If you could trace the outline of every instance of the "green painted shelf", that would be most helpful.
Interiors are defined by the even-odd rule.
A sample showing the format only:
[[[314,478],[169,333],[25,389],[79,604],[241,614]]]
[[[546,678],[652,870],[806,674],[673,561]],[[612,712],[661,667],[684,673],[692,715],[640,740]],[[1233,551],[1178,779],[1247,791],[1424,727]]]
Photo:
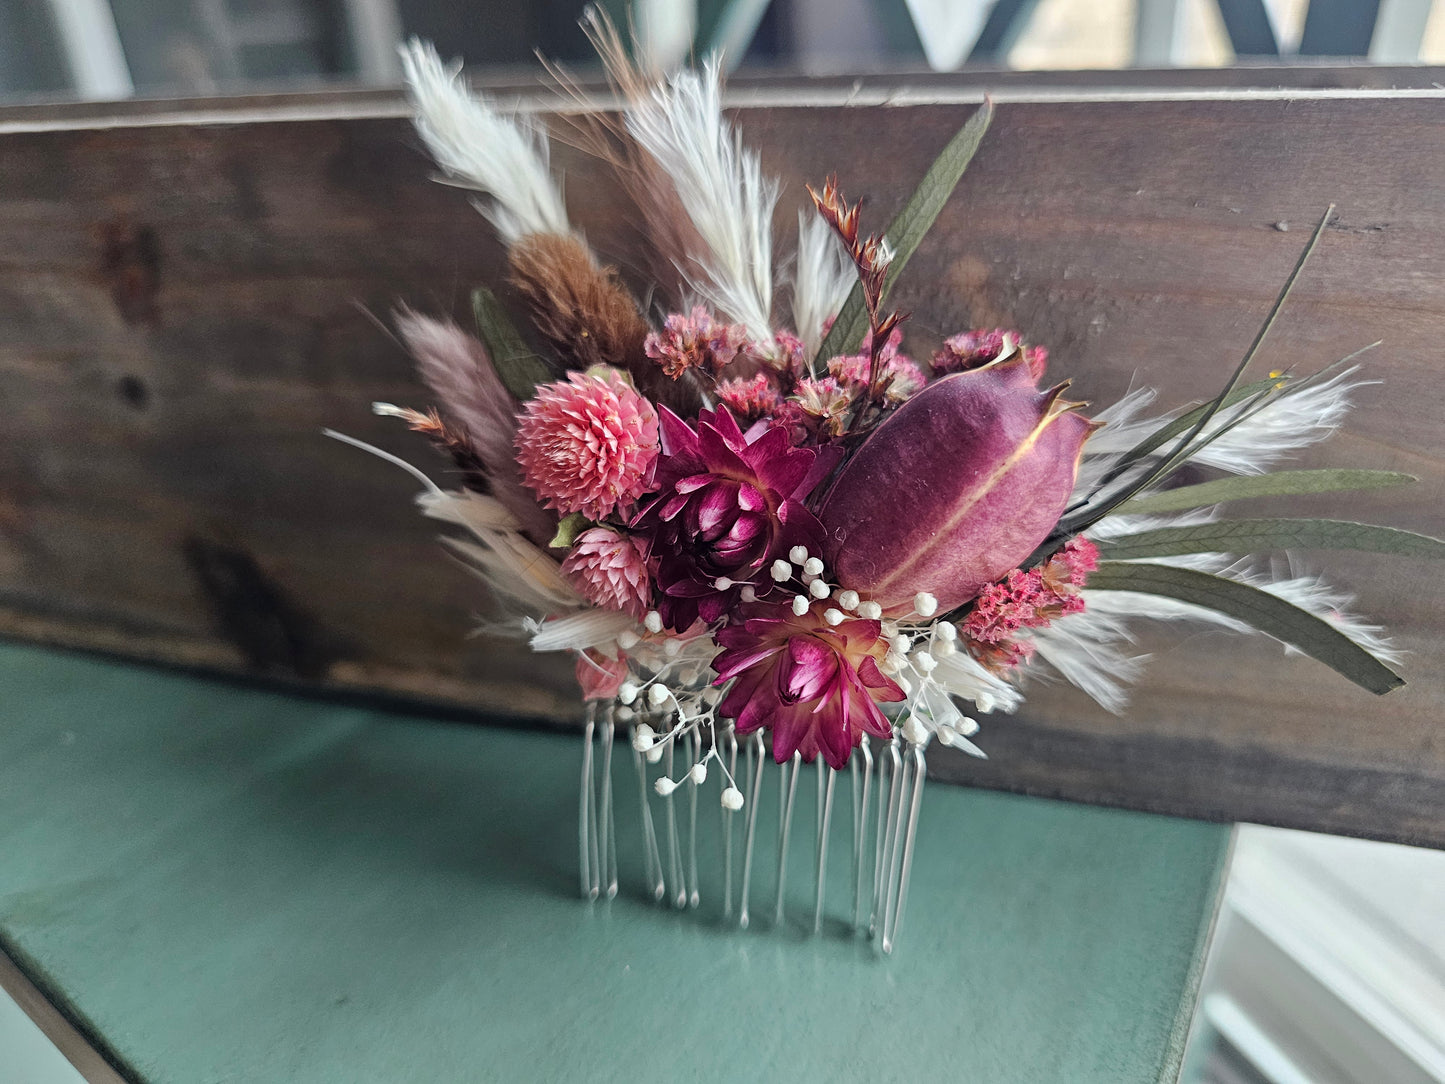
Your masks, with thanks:
[[[849,815],[845,788],[834,825],[835,912],[823,937],[810,938],[811,856],[795,846],[790,922],[738,931],[723,924],[713,891],[697,911],[675,912],[642,899],[631,758],[617,761],[622,895],[593,905],[576,898],[575,804],[580,741],[565,736],[433,721],[312,701],[30,647],[0,646],[0,941],[36,984],[130,1077],[155,1083],[777,1080],[947,1081],[1114,1084],[1175,1079],[1230,834],[1223,826],[934,785],[926,789],[913,885],[897,952],[885,959],[843,925]],[[754,900],[772,897],[773,869],[762,865]],[[802,786],[799,817],[812,818],[811,786]],[[701,815],[718,816],[712,780]]]

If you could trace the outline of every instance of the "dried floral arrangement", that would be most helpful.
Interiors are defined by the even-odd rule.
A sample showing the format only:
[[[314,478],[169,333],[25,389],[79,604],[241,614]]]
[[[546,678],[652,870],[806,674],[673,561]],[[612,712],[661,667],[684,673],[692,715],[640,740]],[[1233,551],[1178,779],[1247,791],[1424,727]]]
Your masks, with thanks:
[[[790,320],[777,319],[773,215],[780,191],[723,116],[717,64],[654,79],[634,68],[612,26],[594,15],[588,25],[616,89],[620,112],[574,117],[574,137],[616,169],[647,238],[655,281],[645,307],[571,224],[541,129],[471,93],[429,46],[414,41],[403,53],[419,133],[448,183],[479,193],[477,206],[506,245],[510,280],[542,351],[531,348],[488,289],[473,295],[479,338],[450,322],[403,310],[396,324],[438,406],[426,412],[376,404],[427,437],[454,462],[461,485],[445,491],[422,474],[421,511],[467,532],[447,543],[484,578],[511,625],[539,651],[571,651],[588,710],[579,825],[582,892],[593,897],[618,891],[611,768],[614,727],[626,724],[640,789],[647,890],[680,906],[697,905],[697,795],[711,779],[723,811],[725,914],[734,913],[733,871],[742,859],[736,916],[747,925],[759,798],[766,760],[781,765],[776,918],[782,918],[789,824],[802,763],[818,764],[816,929],[821,920],[835,772],[850,771],[853,809],[853,919],[890,951],[903,913],[930,740],[979,756],[976,716],[1019,707],[1031,675],[1059,676],[1115,712],[1140,668],[1133,625],[1140,620],[1196,621],[1270,636],[1379,694],[1402,684],[1382,630],[1347,614],[1344,597],[1314,577],[1274,578],[1242,558],[1284,548],[1355,549],[1440,557],[1443,543],[1396,529],[1327,519],[1221,518],[1221,501],[1407,484],[1412,477],[1378,470],[1275,470],[1290,453],[1337,429],[1360,382],[1352,356],[1310,376],[1276,372],[1246,382],[1250,364],[1330,216],[1327,211],[1246,356],[1211,401],[1156,415],[1148,388],[1090,415],[1047,375],[1048,354],[1012,330],[970,330],[943,340],[922,362],[904,352],[904,314],[887,307],[890,290],[974,154],[993,114],[986,101],[942,152],[911,199],[882,233],[868,235],[833,178],[807,193],[787,278]],[[1186,463],[1214,469],[1216,480],[1178,485]],[[742,853],[733,852],[733,816],[742,817]],[[685,831],[673,793],[689,798]]]

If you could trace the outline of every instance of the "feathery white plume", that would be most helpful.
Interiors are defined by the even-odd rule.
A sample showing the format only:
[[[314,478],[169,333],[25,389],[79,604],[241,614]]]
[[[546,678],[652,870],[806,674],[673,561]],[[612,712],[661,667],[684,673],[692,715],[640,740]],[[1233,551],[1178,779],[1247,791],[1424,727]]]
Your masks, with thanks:
[[[452,183],[486,194],[492,202],[478,207],[508,245],[529,233],[568,234],[570,229],[561,193],[550,172],[547,136],[525,118],[504,116],[486,99],[470,92],[460,78],[461,62],[444,64],[432,45],[413,37],[400,51],[417,130],[437,163]]]
[[[799,213],[798,249],[794,273],[791,305],[795,332],[804,344],[806,358],[812,358],[821,343],[827,322],[838,315],[855,281],[853,266],[833,229],[811,207]]]
[[[581,650],[615,644],[618,637],[626,631],[639,632],[641,628],[635,618],[625,612],[596,608],[590,608],[568,616],[547,621],[526,620],[523,625],[530,634],[530,646],[536,651]]]
[[[1013,711],[1022,703],[1023,697],[1016,687],[988,670],[965,651],[959,651],[936,659],[936,667],[929,676],[950,693],[974,702],[980,706],[980,710],[991,710],[981,706],[988,704],[1005,711]]]
[[[727,318],[742,323],[757,342],[771,342],[772,260],[771,218],[778,192],[777,182],[764,178],[757,153],[742,147],[740,138],[722,116],[720,70],[717,58],[711,58],[700,71],[681,70],[624,108],[627,131],[671,178],[680,201],[706,250],[692,254],[695,266],[681,269],[690,287]]]
[[[1030,667],[1044,663],[1112,713],[1121,713],[1128,703],[1128,688],[1138,677],[1148,656],[1131,654],[1124,649],[1135,641],[1124,619],[1101,608],[1095,609],[1091,602],[1084,612],[1067,615],[1034,632],[1035,655]]]
[[[452,538],[442,540],[465,559],[467,564],[485,580],[495,595],[510,601],[524,612],[537,614],[574,609],[585,603],[562,574],[557,562],[518,532],[515,518],[494,498],[468,491],[437,494],[429,490],[418,496],[417,502],[426,516],[465,527],[477,541],[473,542]]]

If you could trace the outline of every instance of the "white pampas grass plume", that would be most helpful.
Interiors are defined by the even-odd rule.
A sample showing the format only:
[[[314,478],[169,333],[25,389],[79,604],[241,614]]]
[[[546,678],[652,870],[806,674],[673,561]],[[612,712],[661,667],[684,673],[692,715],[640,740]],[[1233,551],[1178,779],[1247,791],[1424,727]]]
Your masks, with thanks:
[[[529,233],[566,234],[570,229],[561,193],[550,172],[547,136],[525,118],[504,116],[487,99],[469,92],[460,77],[461,63],[443,64],[432,44],[413,38],[400,50],[407,87],[415,114],[415,127],[449,182],[486,194],[491,202],[477,206],[508,245]]]
[[[501,381],[483,344],[452,322],[434,319],[403,308],[396,315],[397,330],[447,420],[460,427],[485,469],[494,496],[514,515],[522,531],[538,542],[550,539],[555,530],[555,520],[523,486],[513,444],[517,406]]]
[[[821,343],[828,321],[836,317],[845,302],[855,280],[855,274],[847,253],[833,230],[811,207],[799,213],[798,251],[793,275],[792,310],[795,331],[804,344],[806,357],[811,359]]]
[[[692,253],[693,265],[682,269],[690,287],[725,317],[743,324],[757,342],[771,342],[772,258],[771,220],[778,193],[777,182],[764,178],[757,154],[742,147],[739,137],[721,116],[721,75],[716,57],[706,62],[702,71],[682,70],[626,106],[625,129],[672,180],[681,203],[695,229],[704,251]]]
[[[1033,636],[1035,655],[1030,667],[1045,664],[1112,713],[1122,713],[1128,702],[1128,686],[1137,680],[1147,656],[1135,655],[1124,649],[1134,641],[1125,620],[1101,607],[1096,610],[1092,606],[1086,611],[1061,617],[1047,627],[1036,630]]]
[[[465,563],[485,580],[494,594],[525,614],[537,615],[578,608],[585,602],[562,574],[556,561],[520,534],[502,506],[492,498],[466,491],[438,494],[427,492],[418,496],[418,504],[427,517],[464,526],[476,541],[444,537],[443,542],[465,559]]]
[[[638,633],[639,625],[635,618],[625,612],[596,608],[591,608],[557,619],[543,621],[529,620],[523,623],[530,636],[530,647],[539,652],[566,650],[581,651],[585,649],[613,645],[619,636],[628,631]]]

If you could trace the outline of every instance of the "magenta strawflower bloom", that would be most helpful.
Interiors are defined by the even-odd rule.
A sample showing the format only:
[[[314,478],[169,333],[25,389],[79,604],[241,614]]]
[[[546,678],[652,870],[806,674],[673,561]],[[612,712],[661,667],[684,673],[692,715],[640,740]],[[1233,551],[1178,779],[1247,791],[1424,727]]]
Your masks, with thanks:
[[[771,730],[773,758],[781,764],[798,752],[810,763],[821,753],[831,768],[842,769],[864,732],[886,741],[893,730],[877,704],[905,700],[905,692],[878,668],[889,650],[878,620],[851,619],[830,627],[814,606],[800,617],[785,605],[759,607],[749,616],[720,630],[714,638],[724,650],[713,660],[718,686],[733,680],[733,685],[719,707],[720,714],[734,719],[737,731],[744,734],[763,728]]]
[[[627,612],[641,620],[650,607],[650,589],[645,552],[633,537],[605,527],[597,527],[581,532],[562,564],[562,570],[588,601],[598,606]]]
[[[579,512],[596,521],[635,502],[644,492],[658,453],[658,419],[652,404],[615,370],[570,373],[568,379],[540,386],[519,417],[515,441],[524,481],[549,507],[565,514]]]
[[[766,572],[773,561],[797,544],[819,553],[822,535],[817,519],[801,503],[833,462],[812,450],[791,447],[786,429],[760,422],[744,433],[726,408],[700,412],[695,430],[665,407],[660,410],[663,451],[656,466],[655,497],[640,511],[632,526],[648,540],[659,596],[655,601],[667,628],[685,630],[699,618],[710,625],[734,607],[746,583],[760,596],[773,586]]]

